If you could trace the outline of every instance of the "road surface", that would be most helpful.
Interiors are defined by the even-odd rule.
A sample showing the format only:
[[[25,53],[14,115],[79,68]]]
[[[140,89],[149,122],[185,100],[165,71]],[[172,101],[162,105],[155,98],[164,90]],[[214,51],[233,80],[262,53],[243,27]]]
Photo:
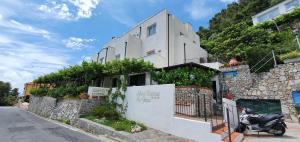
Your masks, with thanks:
[[[256,133],[249,132],[249,133],[245,135],[245,140],[242,142],[300,142],[300,124],[296,123],[288,123],[286,122],[288,129],[286,129],[286,133],[282,136],[278,137],[276,137],[270,134],[264,133],[260,133],[259,135]]]
[[[14,107],[0,107],[0,142],[104,142],[92,137],[84,134],[77,131],[75,131],[45,120],[33,115],[28,112],[26,112]]]

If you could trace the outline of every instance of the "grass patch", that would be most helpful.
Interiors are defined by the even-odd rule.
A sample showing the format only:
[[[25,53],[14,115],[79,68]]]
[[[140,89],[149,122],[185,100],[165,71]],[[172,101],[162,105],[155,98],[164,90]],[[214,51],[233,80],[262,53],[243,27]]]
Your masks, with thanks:
[[[281,61],[283,61],[289,59],[300,58],[300,52],[298,51],[294,51],[284,54],[280,55],[279,57]]]
[[[71,123],[69,119],[66,119],[63,118],[59,119],[55,119],[58,121],[65,124],[70,125]]]
[[[131,131],[134,126],[138,125],[142,128],[141,131],[148,129],[142,124],[136,123],[135,121],[131,121],[126,119],[112,120],[101,118],[103,119],[99,119],[95,116],[84,116],[81,118],[84,118],[100,124],[108,126],[113,128],[118,131],[123,131],[131,133]]]

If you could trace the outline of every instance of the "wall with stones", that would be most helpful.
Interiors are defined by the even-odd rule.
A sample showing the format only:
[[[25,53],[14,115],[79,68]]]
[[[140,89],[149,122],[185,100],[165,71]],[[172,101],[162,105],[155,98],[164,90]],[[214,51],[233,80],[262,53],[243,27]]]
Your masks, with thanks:
[[[102,104],[102,100],[89,99],[89,100],[69,99],[57,100],[57,99],[50,97],[45,97],[31,96],[30,99],[29,109],[28,110],[39,115],[49,118],[54,119],[62,119],[73,120],[79,117],[79,115],[84,115],[89,113],[93,107],[98,106]]]
[[[211,113],[212,108],[211,107],[213,99],[213,92],[211,89],[203,88],[195,86],[177,86],[175,90],[175,95],[176,113],[186,115],[193,116],[197,116],[204,117],[205,107],[206,109],[206,114],[208,117]]]
[[[52,113],[56,106],[56,101],[57,99],[50,97],[37,97],[33,95],[31,95],[30,99],[30,103],[28,109],[28,110],[32,112],[40,115],[44,117],[50,117]]]
[[[222,71],[226,71],[237,70],[239,74],[235,77],[223,78],[222,80],[222,84],[228,87],[230,91],[234,96],[234,100],[241,99],[273,99],[280,100],[281,102],[282,113],[286,115],[296,115],[295,107],[293,103],[292,96],[292,91],[296,91],[300,90],[300,63],[292,63],[288,64],[279,65],[275,68],[271,69],[269,72],[257,74],[251,74],[248,66],[240,66],[232,68],[223,68]]]
[[[250,70],[248,65],[240,65],[242,66],[237,66],[225,68],[222,68],[220,69],[222,73],[225,72],[237,71],[237,76],[235,77],[225,77],[222,75],[220,83],[221,83],[223,87],[222,90],[226,90],[228,89],[235,97],[235,94],[243,94],[243,93],[251,88],[254,82],[251,75]]]

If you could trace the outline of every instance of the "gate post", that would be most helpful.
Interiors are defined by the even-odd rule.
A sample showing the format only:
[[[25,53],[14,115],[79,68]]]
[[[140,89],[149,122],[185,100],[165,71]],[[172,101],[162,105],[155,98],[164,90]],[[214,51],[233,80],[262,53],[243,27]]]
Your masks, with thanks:
[[[206,105],[206,99],[205,95],[207,94],[202,94],[204,95],[203,99],[204,97],[204,112],[205,122],[207,122],[207,115],[206,108],[207,110]]]

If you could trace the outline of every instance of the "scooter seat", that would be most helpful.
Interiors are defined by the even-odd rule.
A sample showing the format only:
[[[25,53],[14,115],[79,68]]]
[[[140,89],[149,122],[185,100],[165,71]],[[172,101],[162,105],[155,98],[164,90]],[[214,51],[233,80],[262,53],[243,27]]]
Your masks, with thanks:
[[[258,118],[259,121],[263,123],[277,119],[283,117],[282,115],[276,114],[271,114],[269,115],[264,115]]]

